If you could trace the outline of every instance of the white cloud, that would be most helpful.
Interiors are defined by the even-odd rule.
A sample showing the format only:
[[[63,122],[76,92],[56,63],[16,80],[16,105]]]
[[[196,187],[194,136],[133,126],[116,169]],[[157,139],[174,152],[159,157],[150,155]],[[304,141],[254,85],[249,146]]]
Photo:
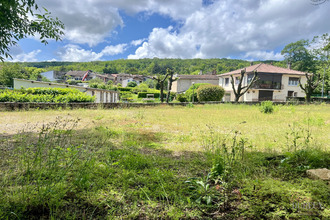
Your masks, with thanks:
[[[328,28],[326,21],[330,20],[330,15],[327,7],[316,7],[311,5],[309,1],[294,0],[290,1],[282,0],[244,0],[240,1],[230,0],[217,1],[207,7],[201,7],[185,19],[182,26],[176,33],[170,28],[166,29],[156,28],[151,32],[146,42],[136,50],[134,54],[127,56],[131,59],[161,57],[193,58],[196,57],[204,58],[223,57],[238,57],[243,58],[248,57],[254,59],[282,59],[282,56],[277,52],[273,52],[274,48],[280,48],[288,43],[293,42],[302,38],[307,38],[327,32]]]
[[[141,39],[131,41],[131,43],[130,44],[134,46],[138,46],[142,44],[145,40],[148,40],[145,38]]]
[[[65,61],[81,62],[88,61],[92,61],[101,60],[102,56],[114,55],[123,53],[126,49],[127,44],[120,44],[113,46],[114,45],[107,46],[99,53],[97,53],[91,50],[86,50],[77,45],[69,44],[57,52],[57,56],[60,57],[60,60]]]
[[[127,44],[120,44],[113,46],[114,45],[107,46],[103,49],[101,53],[103,55],[101,56],[106,55],[114,55],[123,53],[126,49],[127,48]]]
[[[41,50],[34,50],[28,53],[24,53],[20,48],[16,50],[14,48],[15,52],[13,53],[12,54],[12,59],[8,59],[5,61],[14,62],[35,62],[39,60],[35,57],[40,53],[41,53]],[[13,49],[10,50],[13,51]]]
[[[282,60],[284,58],[282,54],[281,56],[281,53],[274,53],[274,51],[266,52],[268,51],[249,51],[251,52],[247,52],[244,56],[245,59],[252,60]]]

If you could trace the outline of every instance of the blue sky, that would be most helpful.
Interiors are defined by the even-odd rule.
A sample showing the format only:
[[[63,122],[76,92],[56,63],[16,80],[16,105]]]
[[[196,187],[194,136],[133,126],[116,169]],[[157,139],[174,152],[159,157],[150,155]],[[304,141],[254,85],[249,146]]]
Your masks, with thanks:
[[[50,40],[48,45],[41,44],[36,36],[32,36],[19,42],[18,47],[12,48],[13,61],[84,61],[151,58],[234,58],[250,60],[265,60],[270,59],[279,60],[283,59],[280,51],[286,44],[302,39],[310,39],[314,36],[329,33],[330,7],[330,1],[318,6],[312,5],[310,0],[170,0],[68,0],[37,0],[38,6],[44,6],[62,21],[66,26],[63,41],[57,42]]]

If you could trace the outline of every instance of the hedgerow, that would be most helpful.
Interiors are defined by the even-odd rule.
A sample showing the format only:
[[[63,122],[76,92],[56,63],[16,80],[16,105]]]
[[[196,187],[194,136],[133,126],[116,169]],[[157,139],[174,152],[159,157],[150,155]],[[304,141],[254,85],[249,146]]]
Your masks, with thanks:
[[[60,103],[83,102],[94,102],[95,98],[84,93],[76,89],[54,88],[27,88],[29,89],[9,90],[4,90],[0,91],[0,102],[35,102],[56,103]]]

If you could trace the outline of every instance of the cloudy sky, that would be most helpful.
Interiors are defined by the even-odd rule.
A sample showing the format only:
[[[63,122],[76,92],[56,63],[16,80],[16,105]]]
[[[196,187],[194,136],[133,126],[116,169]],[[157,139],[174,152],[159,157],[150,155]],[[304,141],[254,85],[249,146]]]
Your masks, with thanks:
[[[12,48],[13,61],[84,61],[151,58],[230,58],[250,60],[265,60],[270,59],[279,60],[283,59],[280,52],[286,44],[302,39],[310,39],[314,36],[330,32],[330,1],[318,6],[312,5],[310,0],[55,0],[37,0],[40,8],[45,7],[65,24],[65,35],[60,43],[50,40],[48,45],[41,44],[37,37],[31,37],[20,41],[18,47]]]

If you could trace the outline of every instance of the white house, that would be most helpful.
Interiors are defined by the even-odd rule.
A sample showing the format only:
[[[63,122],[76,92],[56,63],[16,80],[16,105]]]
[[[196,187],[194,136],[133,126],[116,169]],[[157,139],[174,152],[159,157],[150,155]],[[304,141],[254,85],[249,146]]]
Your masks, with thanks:
[[[288,97],[305,97],[305,93],[299,86],[299,81],[304,85],[307,81],[305,73],[287,68],[283,68],[275,66],[268,64],[260,63],[262,64],[256,64],[245,68],[246,73],[243,79],[242,85],[247,85],[254,75],[254,71],[257,71],[258,75],[258,79],[250,89],[240,99],[240,101],[261,101],[265,100],[280,101],[286,101]],[[219,85],[223,87],[225,91],[224,101],[234,101],[235,97],[232,87],[231,80],[231,76],[233,76],[236,86],[239,82],[240,78],[240,74],[243,69],[240,69],[230,72],[219,75]]]
[[[95,103],[114,103],[119,102],[119,92],[110,90],[99,89],[73,85],[63,84],[48,82],[37,81],[20,79],[14,79],[14,89],[29,88],[37,87],[56,88],[74,88],[91,96],[95,96]]]
[[[171,91],[174,92],[180,93],[184,92],[189,89],[193,82],[196,83],[207,83],[215,85],[218,85],[219,83],[219,79],[217,75],[177,75],[177,80],[172,83],[172,87]]]

